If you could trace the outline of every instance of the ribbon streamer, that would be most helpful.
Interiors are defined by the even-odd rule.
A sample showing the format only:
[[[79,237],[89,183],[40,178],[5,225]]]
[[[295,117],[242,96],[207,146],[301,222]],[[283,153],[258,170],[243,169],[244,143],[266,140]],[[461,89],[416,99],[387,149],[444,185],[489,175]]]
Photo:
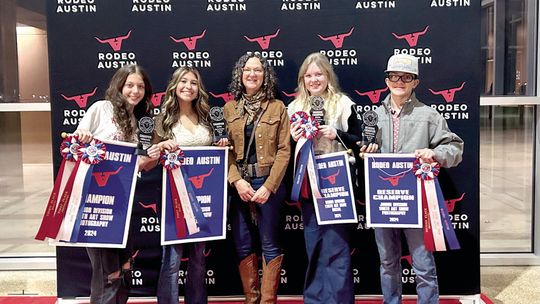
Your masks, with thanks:
[[[188,235],[197,233],[202,230],[208,230],[206,220],[196,198],[195,193],[191,184],[186,182],[187,176],[183,169],[182,165],[184,161],[184,154],[180,147],[170,152],[166,149],[160,157],[160,161],[164,168],[168,170],[168,174],[171,193],[172,204],[177,232],[177,237],[184,238]]]
[[[54,184],[53,189],[49,198],[43,218],[35,238],[37,240],[43,240],[47,237],[55,239],[56,235],[53,236],[52,226],[58,205],[59,194],[63,193],[69,178],[75,167],[77,162],[82,154],[79,149],[80,148],[80,144],[78,140],[75,136],[67,136],[62,142],[60,146],[60,152],[62,156],[62,160],[59,171]]]
[[[73,243],[77,242],[80,228],[80,223],[84,207],[84,201],[83,194],[86,193],[92,179],[92,173],[95,165],[104,160],[106,153],[106,145],[99,140],[94,138],[89,143],[83,144],[80,148],[81,154],[78,171],[77,170],[67,208],[58,234],[57,239],[63,241],[68,241]]]
[[[294,165],[295,171],[291,196],[291,201],[299,201],[302,184],[306,171],[308,172],[309,180],[313,195],[317,198],[323,197],[320,193],[318,185],[318,172],[315,167],[315,158],[312,139],[318,134],[318,124],[316,120],[303,111],[298,111],[293,114],[290,119],[291,123],[299,122],[300,124],[301,135],[296,146],[295,151]]]
[[[443,197],[441,188],[436,177],[440,171],[440,166],[437,162],[429,163],[425,163],[420,159],[416,159],[413,165],[417,179],[421,184],[422,194],[422,202],[424,229],[424,240],[426,249],[430,251],[446,251],[445,236],[450,249],[459,249],[460,247],[452,224],[450,220],[448,211]]]

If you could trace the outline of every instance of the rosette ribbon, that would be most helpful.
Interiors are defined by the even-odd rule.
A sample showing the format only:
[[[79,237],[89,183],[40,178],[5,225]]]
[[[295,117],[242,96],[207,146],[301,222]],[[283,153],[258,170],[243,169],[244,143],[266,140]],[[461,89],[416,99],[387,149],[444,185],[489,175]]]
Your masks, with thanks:
[[[54,183],[52,191],[47,204],[43,218],[35,238],[37,240],[43,240],[47,237],[55,239],[57,234],[53,234],[53,223],[55,220],[55,216],[60,195],[59,194],[63,193],[65,189],[72,172],[78,167],[78,162],[82,153],[79,149],[81,145],[76,137],[72,136],[67,136],[62,142],[59,149],[62,157],[62,161]]]
[[[88,143],[81,145],[79,149],[81,153],[78,168],[72,175],[73,181],[69,195],[68,196],[65,190],[62,198],[66,197],[68,203],[65,208],[62,203],[62,209],[64,214],[57,237],[58,240],[62,241],[77,242],[84,205],[83,193],[87,193],[87,190],[92,180],[92,174],[95,165],[103,161],[106,155],[106,144],[95,138]]]
[[[188,235],[191,235],[207,229],[208,225],[200,206],[197,201],[194,190],[190,183],[186,182],[188,179],[183,169],[184,157],[183,151],[179,147],[173,151],[165,150],[161,153],[160,162],[167,171],[169,181],[169,185],[177,235],[180,238],[184,238]]]
[[[315,167],[315,157],[313,145],[313,139],[318,133],[318,124],[316,120],[305,112],[301,111],[297,111],[291,116],[290,123],[300,122],[301,136],[298,141],[295,149],[294,166],[295,171],[291,196],[291,201],[299,201],[303,181],[304,182],[306,170],[309,177],[310,187],[313,195],[317,198],[323,197],[320,193],[318,184],[319,180],[318,172]]]
[[[423,224],[425,248],[429,251],[446,251],[445,237],[451,250],[461,249],[460,248],[442,193],[437,177],[440,171],[440,166],[437,162],[429,163],[424,162],[420,159],[416,159],[413,164],[413,170],[421,187],[422,196]]]

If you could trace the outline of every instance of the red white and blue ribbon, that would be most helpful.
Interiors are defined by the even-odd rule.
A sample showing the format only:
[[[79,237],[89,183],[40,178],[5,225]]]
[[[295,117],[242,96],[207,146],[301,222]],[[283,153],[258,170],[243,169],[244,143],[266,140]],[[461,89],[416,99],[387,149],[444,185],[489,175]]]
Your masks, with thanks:
[[[460,246],[453,228],[437,177],[440,171],[440,166],[437,162],[429,163],[425,163],[420,159],[416,159],[412,166],[418,181],[421,183],[422,200],[424,239],[426,249],[430,251],[446,251],[445,238],[451,250],[459,249]]]
[[[163,151],[160,157],[160,162],[167,171],[169,180],[169,189],[171,193],[172,204],[178,238],[185,238],[188,234],[191,235],[200,231],[207,226],[206,220],[200,206],[197,201],[194,191],[190,183],[186,183],[187,178],[182,166],[184,159],[184,152],[178,147],[177,149],[170,151],[167,150]]]
[[[47,237],[55,239],[56,234],[53,235],[52,228],[51,230],[54,221],[60,194],[64,191],[68,180],[71,174],[77,165],[77,162],[82,154],[83,153],[79,150],[80,144],[77,138],[73,136],[67,136],[62,142],[60,146],[60,152],[62,156],[62,161],[50,196],[46,208],[40,227],[35,237],[36,240],[43,240]]]
[[[94,166],[105,159],[106,151],[106,144],[95,138],[88,143],[82,144],[79,149],[81,153],[80,159],[77,171],[73,174],[74,178],[65,214],[57,236],[57,240],[61,241],[76,242],[78,237],[84,204],[83,199],[83,193],[86,193],[92,179],[91,178]]]
[[[303,111],[297,111],[291,117],[290,122],[293,123],[299,122],[301,131],[301,135],[297,143],[295,151],[294,164],[295,171],[291,196],[291,201],[299,201],[302,184],[305,179],[305,173],[308,172],[309,180],[312,193],[317,199],[323,197],[320,193],[318,183],[319,179],[318,172],[315,167],[315,156],[313,146],[313,139],[318,133],[318,124],[316,120]]]

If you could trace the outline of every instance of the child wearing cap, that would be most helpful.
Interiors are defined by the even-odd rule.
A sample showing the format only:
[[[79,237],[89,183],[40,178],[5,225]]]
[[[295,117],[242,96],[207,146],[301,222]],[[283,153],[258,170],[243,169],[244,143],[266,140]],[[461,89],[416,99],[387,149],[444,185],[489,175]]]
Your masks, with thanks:
[[[437,161],[442,167],[453,167],[461,163],[464,143],[462,139],[450,131],[446,121],[437,111],[421,102],[416,97],[414,90],[419,84],[418,58],[410,55],[398,54],[390,57],[387,65],[385,82],[390,91],[376,112],[378,116],[378,126],[377,143],[382,153],[413,153],[425,162]],[[424,243],[423,230],[419,228],[375,228],[375,236],[379,253],[381,265],[380,269],[381,287],[385,303],[401,303],[402,292],[401,265],[401,233],[405,235],[409,251],[412,258],[412,266],[416,275],[416,289],[418,296],[417,303],[439,303],[439,291],[434,257],[432,252],[426,250]]]

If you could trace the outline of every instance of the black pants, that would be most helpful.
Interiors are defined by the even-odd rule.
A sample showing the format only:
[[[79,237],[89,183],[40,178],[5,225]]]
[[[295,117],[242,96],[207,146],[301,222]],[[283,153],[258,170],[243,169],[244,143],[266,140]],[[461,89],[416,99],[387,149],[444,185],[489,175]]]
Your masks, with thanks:
[[[131,250],[125,249],[103,248],[87,248],[87,252],[91,262],[92,270],[91,287],[90,304],[124,304],[128,301],[129,287],[128,280],[123,280],[122,271],[122,265],[129,261],[131,256]],[[113,279],[109,278],[111,274],[120,270],[119,276]]]

